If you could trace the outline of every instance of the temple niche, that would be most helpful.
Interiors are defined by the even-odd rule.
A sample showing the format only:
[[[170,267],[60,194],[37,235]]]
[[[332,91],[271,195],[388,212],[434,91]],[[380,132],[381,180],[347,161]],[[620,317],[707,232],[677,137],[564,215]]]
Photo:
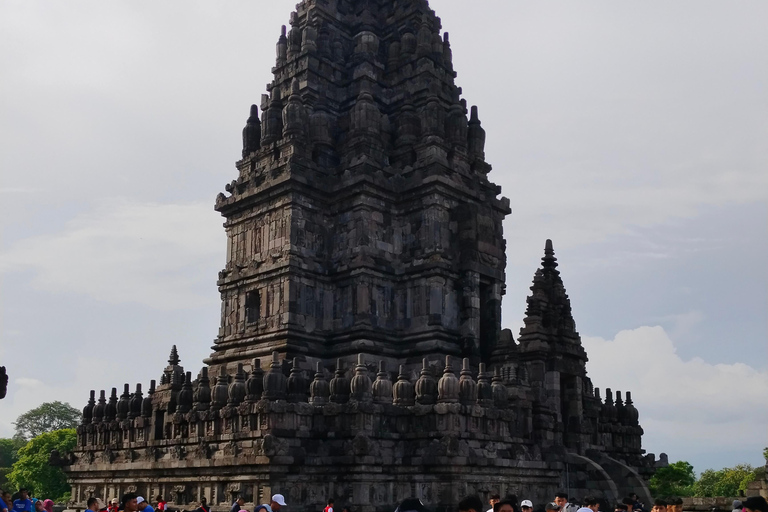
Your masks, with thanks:
[[[517,339],[501,325],[501,303],[505,290],[506,244],[501,223],[511,210],[499,187],[488,180],[492,168],[485,160],[485,133],[477,106],[468,107],[455,80],[450,39],[426,1],[303,0],[278,36],[274,77],[258,105],[252,105],[242,134],[243,145],[236,176],[216,198],[215,209],[224,217],[227,236],[226,264],[216,280],[222,301],[220,326],[211,355],[196,374],[183,368],[175,345],[160,378],[143,391],[141,385],[90,393],[73,454],[56,456],[73,486],[73,508],[84,509],[88,496],[115,496],[132,488],[145,496],[162,495],[181,508],[206,498],[215,511],[224,511],[240,495],[252,506],[276,492],[284,493],[292,511],[317,510],[330,496],[360,512],[389,511],[404,498],[416,496],[436,511],[454,507],[462,495],[515,492],[542,503],[566,485],[574,495],[597,494],[613,502],[633,491],[646,498],[655,459],[641,448],[642,429],[629,392],[595,389],[586,373],[586,355],[576,328],[551,241],[546,241],[541,267],[535,271],[523,327]]]

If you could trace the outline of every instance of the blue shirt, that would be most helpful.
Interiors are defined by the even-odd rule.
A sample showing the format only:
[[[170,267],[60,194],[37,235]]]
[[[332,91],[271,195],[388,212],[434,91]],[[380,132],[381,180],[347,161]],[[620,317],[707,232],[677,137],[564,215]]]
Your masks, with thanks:
[[[155,510],[148,502],[147,505],[143,510],[142,512],[155,512]]]
[[[33,502],[29,499],[24,500],[18,499],[13,502],[13,508],[14,512],[34,512]]]
[[[4,510],[2,509],[7,509],[7,506],[1,498],[0,501],[0,511]]]

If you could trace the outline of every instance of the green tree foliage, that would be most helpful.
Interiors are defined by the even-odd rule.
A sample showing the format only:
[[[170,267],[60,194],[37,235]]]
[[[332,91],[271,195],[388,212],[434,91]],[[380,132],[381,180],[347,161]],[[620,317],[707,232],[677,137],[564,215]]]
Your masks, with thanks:
[[[11,471],[11,467],[18,459],[18,450],[25,444],[24,440],[0,438],[0,488],[5,488],[7,485],[7,474]]]
[[[76,443],[76,429],[62,429],[41,434],[35,437],[18,451],[18,460],[12,465],[12,470],[7,477],[10,484],[15,488],[27,488],[33,491],[37,497],[58,501],[66,497],[70,490],[64,472],[58,467],[50,466],[49,459],[51,451],[56,450],[63,454],[72,450]]]
[[[739,490],[745,490],[747,485],[754,480],[758,476],[758,472],[750,464],[740,464],[734,467],[721,469],[717,471],[710,469],[703,472],[694,486],[695,496],[702,497],[732,497],[737,495]]]
[[[44,403],[38,407],[27,412],[18,417],[14,424],[16,431],[15,438],[19,439],[28,440],[47,432],[63,429],[75,428],[81,420],[81,413],[69,404],[56,401]]]
[[[655,496],[691,496],[693,493],[693,486],[696,480],[693,466],[685,461],[679,461],[669,464],[668,466],[657,469],[650,481],[650,487],[651,493]]]
[[[763,456],[766,461],[768,461],[768,447],[765,447],[763,451]]]

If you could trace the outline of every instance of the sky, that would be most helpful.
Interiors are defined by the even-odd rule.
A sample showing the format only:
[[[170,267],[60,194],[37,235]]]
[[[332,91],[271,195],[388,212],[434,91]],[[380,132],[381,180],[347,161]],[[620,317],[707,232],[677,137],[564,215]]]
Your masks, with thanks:
[[[547,238],[552,239],[589,361],[588,372],[596,386],[631,391],[645,431],[644,449],[693,463],[697,472],[744,462],[762,466],[762,448],[768,445],[768,210],[768,3],[758,0],[532,2],[493,0],[433,0],[431,4],[450,33],[457,79],[469,104],[477,105],[487,136],[486,157],[513,210],[504,225],[508,248],[507,292],[503,302],[503,324],[516,334],[522,324],[526,295]],[[61,400],[82,408],[90,390],[158,379],[172,344],[178,345],[183,366],[196,372],[209,352],[218,328],[220,307],[215,282],[226,256],[222,219],[213,209],[215,197],[235,175],[243,124],[271,78],[280,26],[287,22],[296,0],[201,2],[2,0],[0,4],[0,343],[0,364],[9,367],[10,393],[0,404],[0,436],[12,436],[14,418],[44,401]]]

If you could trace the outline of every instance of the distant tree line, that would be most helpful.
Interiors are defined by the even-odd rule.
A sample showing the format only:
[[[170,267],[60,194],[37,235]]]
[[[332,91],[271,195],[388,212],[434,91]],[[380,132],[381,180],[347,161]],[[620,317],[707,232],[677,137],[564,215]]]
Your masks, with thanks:
[[[658,468],[650,481],[650,489],[653,496],[660,497],[666,496],[693,497],[734,497],[739,495],[740,491],[746,491],[747,487],[751,482],[765,478],[765,466],[755,467],[745,463],[719,470],[707,469],[697,478],[692,465],[685,461],[679,461],[670,464],[666,467]],[[764,457],[768,460],[768,447],[763,450]]]

